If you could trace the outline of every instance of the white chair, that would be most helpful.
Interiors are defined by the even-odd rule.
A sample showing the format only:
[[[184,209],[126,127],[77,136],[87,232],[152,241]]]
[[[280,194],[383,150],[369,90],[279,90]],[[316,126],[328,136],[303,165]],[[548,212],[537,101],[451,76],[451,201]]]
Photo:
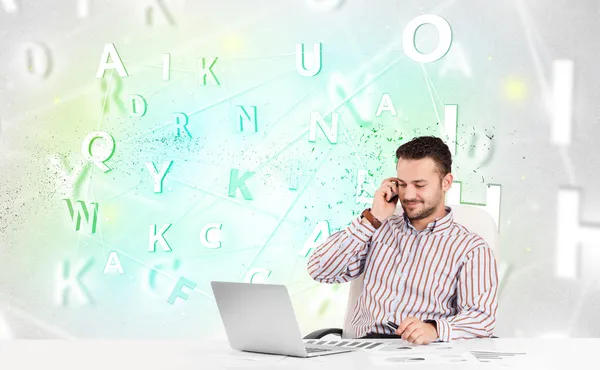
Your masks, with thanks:
[[[5,320],[1,312],[0,313],[0,341],[3,340],[9,340],[13,339],[13,335],[8,324],[7,320]]]
[[[460,204],[462,205],[448,205],[452,208],[454,221],[464,226],[484,239],[494,253],[498,264],[499,264],[499,236],[496,223],[491,215],[483,209],[478,207]],[[317,330],[305,336],[305,339],[320,339],[327,335],[333,334],[340,335],[342,339],[352,339],[356,337],[354,329],[351,324],[354,309],[361,293],[364,277],[364,273],[350,282],[350,288],[345,315],[343,329],[335,328],[330,328]]]

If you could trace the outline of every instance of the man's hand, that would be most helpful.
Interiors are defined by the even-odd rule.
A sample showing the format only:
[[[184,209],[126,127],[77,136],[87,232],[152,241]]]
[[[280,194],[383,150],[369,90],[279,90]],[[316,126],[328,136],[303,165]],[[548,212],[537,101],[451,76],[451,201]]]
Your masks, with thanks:
[[[392,177],[383,181],[379,189],[375,193],[373,203],[371,209],[371,214],[380,221],[382,222],[389,217],[392,216],[395,211],[398,200],[398,178]]]
[[[396,331],[396,335],[400,335],[403,339],[415,344],[428,344],[438,339],[438,334],[434,324],[426,323],[414,317],[408,317],[401,323]]]

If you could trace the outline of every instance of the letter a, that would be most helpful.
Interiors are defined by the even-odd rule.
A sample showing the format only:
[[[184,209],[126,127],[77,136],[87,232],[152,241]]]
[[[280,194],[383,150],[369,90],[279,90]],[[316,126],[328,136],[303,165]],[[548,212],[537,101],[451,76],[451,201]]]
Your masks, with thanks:
[[[129,76],[121,59],[113,43],[106,43],[104,49],[97,72],[96,77],[98,79],[103,78],[106,70],[111,69],[116,69],[120,77],[124,77]],[[110,57],[111,62],[107,61]]]

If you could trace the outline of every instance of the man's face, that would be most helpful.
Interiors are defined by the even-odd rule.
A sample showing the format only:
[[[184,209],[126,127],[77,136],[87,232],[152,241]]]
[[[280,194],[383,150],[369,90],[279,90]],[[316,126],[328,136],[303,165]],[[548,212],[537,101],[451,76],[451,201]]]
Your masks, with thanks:
[[[448,174],[442,181],[434,160],[430,158],[425,158],[417,160],[413,160],[400,158],[397,165],[397,175],[399,182],[399,199],[403,208],[404,212],[411,221],[420,220],[428,217],[433,214],[444,200],[444,191],[449,187],[447,177],[452,175]]]

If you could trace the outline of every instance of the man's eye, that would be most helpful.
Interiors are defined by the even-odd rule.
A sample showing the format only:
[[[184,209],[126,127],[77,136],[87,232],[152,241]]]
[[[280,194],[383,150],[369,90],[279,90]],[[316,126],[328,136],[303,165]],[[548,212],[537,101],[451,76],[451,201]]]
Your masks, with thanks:
[[[406,187],[406,184],[400,184],[397,186],[402,187]]]
[[[421,188],[425,187],[425,185],[416,185],[417,188]]]

